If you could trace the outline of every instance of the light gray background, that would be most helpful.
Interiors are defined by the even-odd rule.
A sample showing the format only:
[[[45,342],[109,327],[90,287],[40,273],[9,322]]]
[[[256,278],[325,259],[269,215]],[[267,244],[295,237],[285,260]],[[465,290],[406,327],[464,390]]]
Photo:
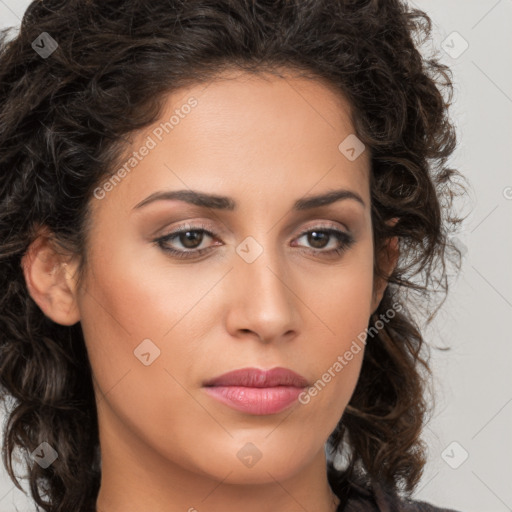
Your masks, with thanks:
[[[512,145],[512,30],[512,0],[415,0],[410,3],[426,11],[434,21],[434,41],[424,49],[438,49],[444,63],[450,66],[454,74],[455,94],[452,113],[458,129],[459,146],[450,164],[464,173],[471,182],[471,196],[465,211],[471,211],[463,232],[459,236],[459,245],[465,253],[462,273],[437,319],[428,332],[428,343],[452,347],[450,351],[431,351],[437,392],[435,416],[425,431],[424,438],[429,444],[429,460],[415,497],[435,504],[453,508],[460,511],[503,512],[512,510],[512,340],[509,323],[512,319],[512,274],[510,264],[512,252],[512,179],[510,149]],[[13,486],[2,467],[0,471],[0,512],[13,512],[15,503],[21,511],[34,510],[29,500]],[[0,26],[19,25],[29,0],[0,0]],[[465,40],[469,46],[466,51],[457,57]]]

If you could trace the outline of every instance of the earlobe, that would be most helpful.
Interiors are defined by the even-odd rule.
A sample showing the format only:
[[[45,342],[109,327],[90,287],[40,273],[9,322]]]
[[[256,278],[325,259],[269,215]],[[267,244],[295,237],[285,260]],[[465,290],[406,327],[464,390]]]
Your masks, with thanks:
[[[80,320],[79,310],[77,305],[74,272],[75,263],[69,263],[69,256],[66,260],[64,255],[56,250],[49,237],[43,234],[38,236],[31,244],[22,258],[21,264],[29,294],[46,316],[55,322],[62,325],[73,325]]]

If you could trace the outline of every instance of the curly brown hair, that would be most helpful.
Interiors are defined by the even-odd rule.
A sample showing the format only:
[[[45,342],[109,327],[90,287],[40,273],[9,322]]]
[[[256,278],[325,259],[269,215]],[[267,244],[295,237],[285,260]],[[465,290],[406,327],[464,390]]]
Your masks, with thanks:
[[[13,482],[22,490],[12,468],[16,449],[25,456],[32,498],[47,512],[94,511],[101,475],[97,420],[92,377],[80,323],[62,327],[46,317],[28,293],[20,261],[41,226],[46,227],[57,245],[81,256],[80,276],[85,268],[89,209],[94,188],[118,167],[130,133],[145,127],[159,118],[165,95],[180,87],[210,80],[224,70],[239,69],[257,73],[285,69],[330,83],[353,107],[355,133],[371,152],[371,202],[375,252],[391,237],[399,238],[400,257],[378,309],[369,320],[369,331],[397,300],[404,307],[373,336],[366,348],[359,381],[350,402],[329,441],[332,448],[349,456],[345,470],[328,463],[329,484],[341,499],[347,499],[351,481],[378,482],[410,494],[419,481],[426,458],[426,447],[420,436],[429,411],[427,396],[430,373],[427,349],[419,327],[418,314],[429,320],[437,309],[435,298],[447,294],[447,262],[457,262],[450,236],[461,219],[452,215],[458,172],[445,165],[456,146],[456,133],[447,113],[454,92],[450,70],[435,57],[423,57],[418,46],[431,35],[431,21],[425,13],[399,0],[166,0],[86,0],[43,0],[30,3],[17,36],[9,40],[9,28],[0,33],[0,385],[4,402],[13,397],[4,431],[3,461]],[[44,470],[28,456],[43,441],[58,447],[59,460]],[[51,55],[41,56],[32,44],[44,32],[59,43]],[[375,275],[383,276],[376,257]]]

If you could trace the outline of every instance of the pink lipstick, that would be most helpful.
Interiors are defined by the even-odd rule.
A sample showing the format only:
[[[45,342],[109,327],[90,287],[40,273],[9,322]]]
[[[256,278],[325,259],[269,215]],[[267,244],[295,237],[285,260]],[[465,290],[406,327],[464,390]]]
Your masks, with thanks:
[[[208,395],[231,408],[253,415],[266,415],[279,413],[293,404],[303,390],[308,385],[308,381],[302,376],[286,368],[278,367],[269,370],[263,370],[255,368],[244,368],[226,373],[203,383],[204,388]]]

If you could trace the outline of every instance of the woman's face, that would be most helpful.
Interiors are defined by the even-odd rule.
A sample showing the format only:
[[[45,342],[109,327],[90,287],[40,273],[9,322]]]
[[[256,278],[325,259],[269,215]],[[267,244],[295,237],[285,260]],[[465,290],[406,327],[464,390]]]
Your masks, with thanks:
[[[323,458],[324,443],[337,424],[355,388],[364,352],[360,350],[336,372],[332,370],[367,327],[369,316],[380,300],[373,293],[373,252],[369,189],[369,155],[356,144],[347,104],[321,82],[297,78],[258,77],[243,74],[184,89],[169,96],[164,115],[156,123],[133,138],[133,158],[110,184],[101,184],[92,200],[92,222],[88,242],[88,272],[82,288],[77,291],[77,302],[96,387],[102,449],[112,460],[140,462],[140,458],[173,464],[193,472],[237,483],[282,480]],[[289,386],[262,390],[236,387],[205,387],[206,382],[233,370],[248,368],[267,370],[278,366],[300,374],[311,387],[318,379],[324,383],[316,394],[303,393]],[[336,200],[307,202],[334,191],[342,191]],[[330,379],[322,376],[331,369]],[[171,198],[179,190],[183,196]]]

